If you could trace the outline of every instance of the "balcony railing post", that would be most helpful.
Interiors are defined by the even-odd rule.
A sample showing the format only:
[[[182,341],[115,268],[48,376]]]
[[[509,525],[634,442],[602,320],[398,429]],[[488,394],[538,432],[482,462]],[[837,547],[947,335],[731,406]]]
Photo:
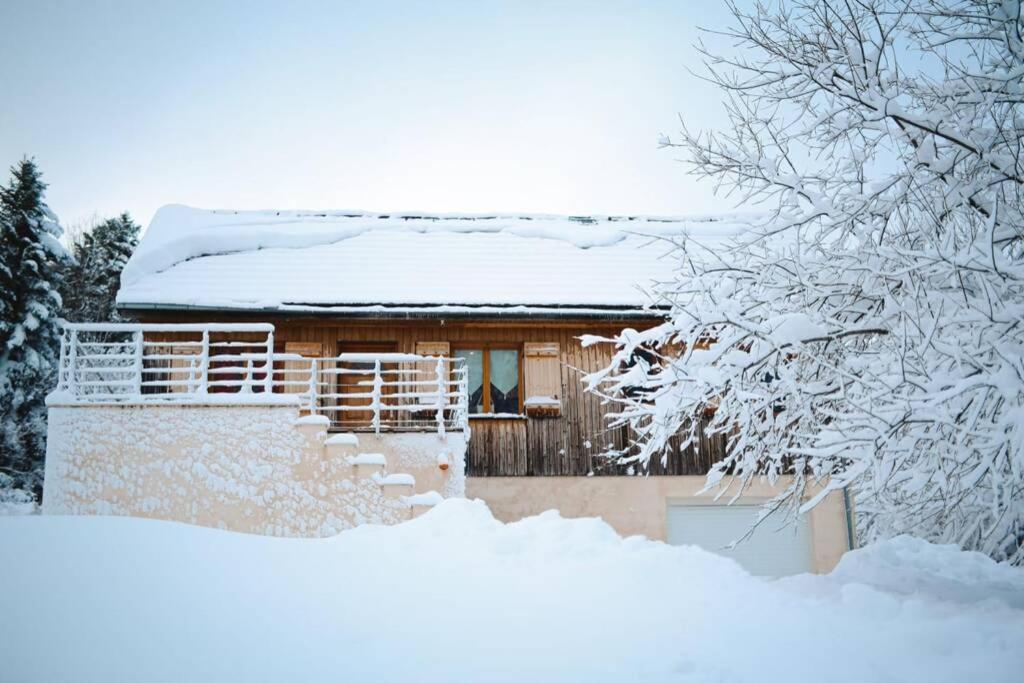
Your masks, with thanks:
[[[67,353],[67,330],[62,330],[60,337],[60,348],[58,364],[58,391],[61,392],[67,391],[67,377],[66,373]]]
[[[188,363],[188,375],[186,382],[185,392],[190,394],[197,393],[197,375],[198,359],[194,357],[190,357]]]
[[[459,382],[458,386],[459,398],[459,426],[468,433],[468,420],[469,408],[468,385],[468,370],[463,363],[459,370]]]
[[[246,359],[246,370],[242,385],[239,391],[244,394],[248,394],[252,393],[252,385],[254,369],[253,359]]]
[[[202,335],[199,371],[199,385],[196,393],[203,394],[208,394],[208,383],[210,347],[209,348],[210,339],[208,330],[204,329]]]
[[[437,405],[436,418],[438,435],[443,437],[445,434],[445,405],[447,397],[446,392],[446,376],[443,357],[439,357],[436,364],[435,371],[437,387]]]
[[[309,409],[311,414],[317,414],[318,408],[318,395],[319,373],[319,363],[317,358],[311,359],[309,389]]]
[[[266,350],[266,373],[264,381],[264,392],[268,394],[272,393],[274,381],[273,373],[274,339],[274,334],[271,330],[267,335]]]
[[[79,392],[77,384],[77,365],[78,343],[78,334],[77,330],[72,330],[70,334],[69,346],[70,346],[68,357],[68,383],[67,381],[68,390],[72,395],[77,396]]]
[[[133,335],[133,353],[134,357],[133,362],[133,393],[136,395],[142,395],[143,367],[143,360],[144,352],[143,335],[143,331],[136,331]]]
[[[381,363],[378,358],[374,363],[374,368],[373,389],[371,402],[372,416],[372,424],[375,434],[379,434],[381,422],[381,396],[383,385],[383,379],[381,373]]]

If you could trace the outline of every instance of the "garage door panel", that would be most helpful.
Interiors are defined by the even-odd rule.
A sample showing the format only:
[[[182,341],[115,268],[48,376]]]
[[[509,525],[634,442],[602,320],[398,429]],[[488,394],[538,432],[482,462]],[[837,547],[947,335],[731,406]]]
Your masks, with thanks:
[[[730,550],[725,547],[745,534],[756,519],[760,508],[755,505],[669,505],[667,513],[667,541],[676,545],[691,544],[736,560],[751,574],[766,576],[781,576],[811,571],[811,535],[806,518],[802,518],[795,528],[790,524],[778,529],[781,520],[771,519],[759,526],[752,535]]]

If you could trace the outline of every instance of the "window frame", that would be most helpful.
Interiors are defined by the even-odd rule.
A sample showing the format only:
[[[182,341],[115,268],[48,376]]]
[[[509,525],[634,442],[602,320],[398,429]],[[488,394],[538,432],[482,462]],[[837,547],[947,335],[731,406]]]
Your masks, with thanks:
[[[497,415],[504,416],[498,419],[515,419],[524,417],[524,401],[523,390],[524,374],[523,349],[522,344],[495,342],[453,342],[449,345],[453,359],[458,351],[467,351],[478,350],[482,352],[482,401],[481,412],[467,414],[470,419],[480,418],[493,419]],[[516,352],[517,374],[517,388],[518,408],[516,414],[506,413],[492,413],[490,390],[490,354],[491,350],[510,350]]]

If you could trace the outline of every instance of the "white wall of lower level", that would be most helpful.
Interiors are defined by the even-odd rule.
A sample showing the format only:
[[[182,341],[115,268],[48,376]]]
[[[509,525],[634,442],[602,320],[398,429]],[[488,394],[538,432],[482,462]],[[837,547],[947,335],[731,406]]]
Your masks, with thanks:
[[[326,536],[362,523],[396,523],[409,518],[409,508],[403,501],[385,496],[375,480],[355,477],[344,455],[329,455],[323,443],[324,433],[297,428],[298,408],[286,405],[215,405],[148,404],[142,405],[75,405],[50,407],[43,513],[129,515],[174,520],[239,531],[280,536],[311,537]],[[388,461],[388,473],[404,472],[417,476],[417,491],[436,490],[446,496],[463,494],[465,441],[461,432],[442,436],[426,433],[361,435],[357,452],[383,453]],[[452,465],[444,473],[438,469],[438,456],[446,452]]]
[[[252,533],[298,537],[327,536],[363,523],[393,524],[409,518],[409,508],[401,500],[384,495],[375,480],[355,476],[343,453],[330,452],[323,442],[326,432],[313,426],[296,427],[297,407],[290,405],[146,404],[136,405],[70,405],[50,407],[43,514],[103,514],[154,517]],[[624,536],[639,535],[666,541],[669,506],[684,504],[725,504],[727,496],[715,502],[712,494],[699,494],[706,480],[702,476],[603,477],[465,477],[463,433],[404,433],[358,434],[359,445],[348,452],[384,453],[390,473],[408,473],[416,477],[416,492],[435,490],[447,497],[483,498],[500,521],[513,521],[556,508],[566,517],[600,516]],[[843,496],[834,492],[809,514],[813,570],[829,572],[849,545]],[[738,502],[755,505],[771,498],[789,483],[783,479],[776,486],[755,482]],[[438,467],[441,455],[449,468]]]

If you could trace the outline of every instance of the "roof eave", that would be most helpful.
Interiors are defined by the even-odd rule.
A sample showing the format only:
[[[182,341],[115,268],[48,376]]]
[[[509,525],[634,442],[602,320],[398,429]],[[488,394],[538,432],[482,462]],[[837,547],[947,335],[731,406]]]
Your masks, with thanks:
[[[277,316],[297,315],[342,318],[364,318],[413,320],[418,319],[581,319],[606,320],[652,319],[663,317],[665,311],[660,308],[562,305],[552,306],[472,306],[466,305],[441,307],[388,305],[345,306],[295,305],[263,307],[239,307],[210,305],[134,303],[117,304],[118,310],[127,313],[134,311],[203,312],[229,314],[265,314]]]

